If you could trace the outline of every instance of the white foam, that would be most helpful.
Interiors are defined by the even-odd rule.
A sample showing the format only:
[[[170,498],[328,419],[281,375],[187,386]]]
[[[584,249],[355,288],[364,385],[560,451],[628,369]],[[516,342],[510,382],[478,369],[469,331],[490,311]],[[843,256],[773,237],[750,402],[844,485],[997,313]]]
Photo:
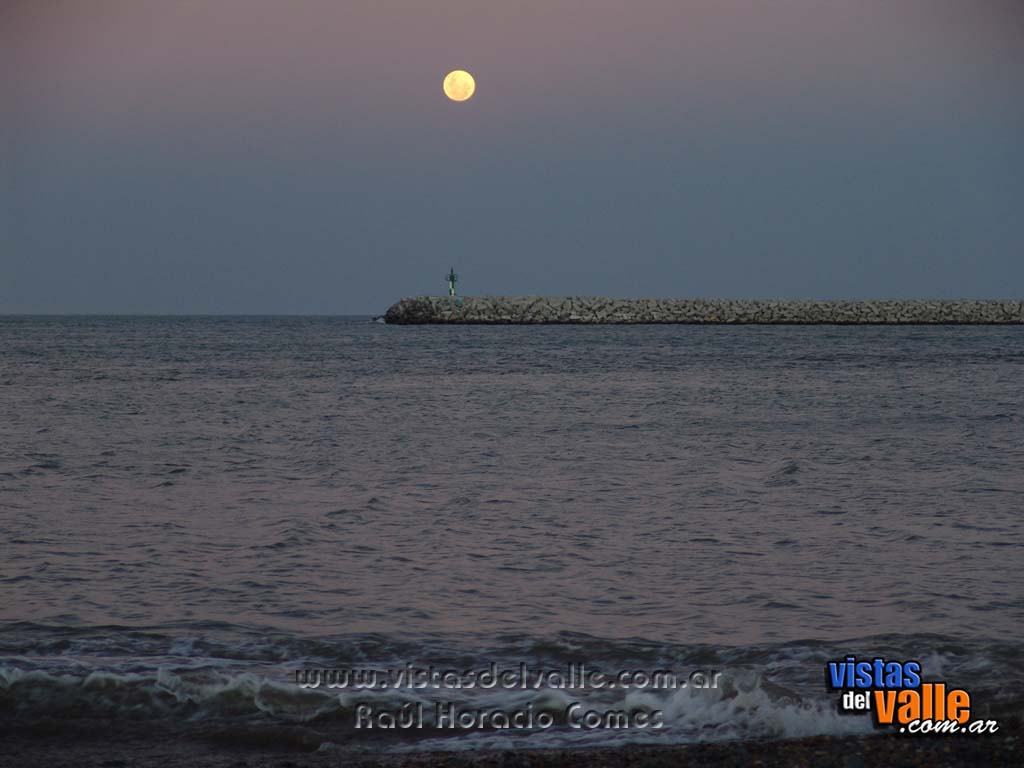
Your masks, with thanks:
[[[870,717],[840,714],[835,700],[826,698],[802,699],[779,688],[766,685],[762,675],[752,672],[741,672],[723,679],[723,686],[716,689],[701,689],[689,688],[673,691],[665,700],[645,702],[642,694],[627,696],[627,704],[662,706],[667,726],[693,736],[699,740],[746,738],[792,738],[819,735],[869,733],[873,726]]]

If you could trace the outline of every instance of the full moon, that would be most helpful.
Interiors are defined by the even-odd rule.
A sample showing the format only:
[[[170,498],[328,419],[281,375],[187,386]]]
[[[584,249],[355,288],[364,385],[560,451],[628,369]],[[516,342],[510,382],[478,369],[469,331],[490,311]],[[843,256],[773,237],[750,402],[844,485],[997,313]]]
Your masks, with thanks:
[[[475,93],[475,80],[469,72],[462,70],[456,70],[447,74],[443,82],[443,90],[447,97],[453,101],[460,102],[468,100]]]

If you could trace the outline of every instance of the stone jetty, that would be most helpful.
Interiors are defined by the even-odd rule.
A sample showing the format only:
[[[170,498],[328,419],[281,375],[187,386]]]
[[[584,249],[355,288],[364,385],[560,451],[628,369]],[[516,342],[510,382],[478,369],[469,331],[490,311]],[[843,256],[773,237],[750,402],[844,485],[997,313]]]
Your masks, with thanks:
[[[801,324],[868,325],[969,325],[1024,324],[1024,302],[1016,300],[822,300],[700,299],[623,299],[569,296],[562,297],[419,297],[402,299],[390,307],[384,316],[385,322],[395,324]]]

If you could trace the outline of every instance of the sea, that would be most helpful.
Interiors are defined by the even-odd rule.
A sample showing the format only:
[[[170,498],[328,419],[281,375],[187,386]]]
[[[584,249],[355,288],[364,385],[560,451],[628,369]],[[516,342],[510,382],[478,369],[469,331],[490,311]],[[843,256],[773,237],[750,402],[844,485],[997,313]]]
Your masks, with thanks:
[[[1024,696],[1024,330],[1015,327],[643,326],[388,326],[367,317],[54,317],[0,316],[0,717],[9,723],[114,721],[139,727],[218,725],[222,733],[312,733],[314,748],[392,751],[687,743],[874,732],[870,714],[842,713],[826,672],[829,661],[917,661],[923,678],[970,691],[974,715],[1020,711]]]

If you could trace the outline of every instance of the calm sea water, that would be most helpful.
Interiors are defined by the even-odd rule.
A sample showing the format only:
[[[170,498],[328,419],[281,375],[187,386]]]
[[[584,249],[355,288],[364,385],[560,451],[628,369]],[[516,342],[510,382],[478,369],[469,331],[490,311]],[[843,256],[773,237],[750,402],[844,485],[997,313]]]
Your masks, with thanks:
[[[799,735],[871,728],[864,718],[838,716],[822,681],[825,660],[850,654],[923,659],[926,678],[942,676],[992,703],[1016,697],[1024,680],[1024,385],[1024,333],[1013,327],[389,327],[358,318],[0,318],[0,716],[306,722],[340,742],[352,739],[353,706],[369,697],[376,705],[444,701],[487,707],[556,706],[573,699],[601,708],[640,703],[666,712],[662,730],[439,733],[431,730],[392,740],[395,746],[551,745]],[[714,691],[544,692],[442,690],[357,692],[299,688],[294,670],[416,664],[476,668],[492,662],[553,669],[577,661],[605,669],[723,669],[723,684]]]

